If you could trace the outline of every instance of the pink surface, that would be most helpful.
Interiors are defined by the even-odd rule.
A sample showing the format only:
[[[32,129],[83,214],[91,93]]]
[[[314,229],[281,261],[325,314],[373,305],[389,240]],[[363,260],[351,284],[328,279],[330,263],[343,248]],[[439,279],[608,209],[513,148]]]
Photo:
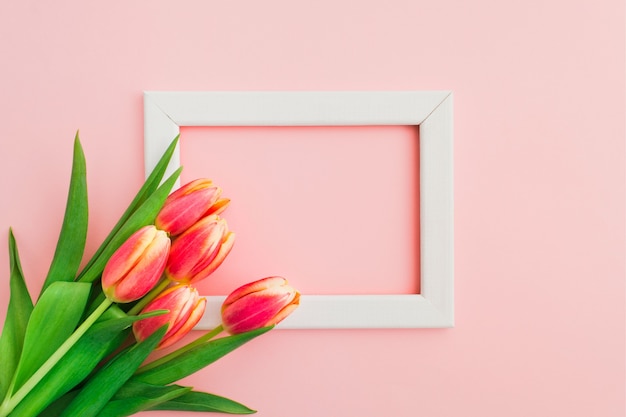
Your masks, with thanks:
[[[348,127],[184,128],[181,132],[181,163],[184,167],[183,183],[198,177],[211,177],[223,190],[223,196],[233,200],[224,215],[237,236],[236,245],[225,263],[212,277],[198,285],[203,294],[225,294],[254,277],[284,275],[305,294],[378,294],[415,293],[419,291],[419,181],[417,129],[406,126]]]
[[[623,416],[625,412],[625,143],[625,8],[622,1],[584,2],[546,1],[538,2],[367,1],[325,0],[314,2],[272,0],[245,5],[214,1],[109,3],[102,8],[83,2],[6,2],[0,6],[0,119],[2,123],[0,182],[0,229],[14,228],[28,282],[39,286],[47,270],[61,222],[70,167],[72,137],[79,128],[88,161],[91,213],[88,251],[93,252],[142,182],[143,170],[142,90],[360,90],[451,89],[455,95],[455,248],[456,328],[444,330],[275,331],[188,379],[187,383],[240,400],[266,416],[494,416]],[[0,271],[8,275],[6,238],[0,239]],[[6,282],[0,291],[1,319],[8,299]],[[384,218],[387,210],[377,202],[374,215]],[[248,225],[243,223],[236,230],[243,236]],[[170,416],[176,413],[145,413],[149,416]]]

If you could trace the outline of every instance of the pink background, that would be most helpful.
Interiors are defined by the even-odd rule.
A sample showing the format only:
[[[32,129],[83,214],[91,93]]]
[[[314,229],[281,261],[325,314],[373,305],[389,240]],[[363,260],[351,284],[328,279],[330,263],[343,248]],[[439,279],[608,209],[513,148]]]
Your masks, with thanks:
[[[232,199],[225,216],[231,229],[237,234],[236,249],[210,280],[198,284],[203,294],[227,294],[234,288],[260,275],[284,275],[305,294],[390,294],[419,292],[419,205],[418,130],[411,126],[344,126],[340,127],[262,127],[182,128],[181,161],[184,167],[182,183],[200,177],[210,177],[223,188],[223,195]]]
[[[14,227],[28,284],[39,287],[48,269],[64,210],[74,132],[79,128],[88,161],[91,212],[88,251],[92,254],[143,180],[142,90],[453,90],[455,95],[455,258],[456,328],[427,330],[274,331],[188,379],[186,383],[233,398],[259,410],[259,416],[505,416],[625,416],[625,111],[625,9],[623,1],[404,1],[270,1],[242,3],[210,1],[166,2],[142,1],[96,5],[78,1],[38,2],[3,2],[0,6],[0,119],[4,128],[0,146],[1,234]],[[381,194],[409,189],[395,186],[370,195],[365,208],[375,226],[403,210]],[[321,192],[317,214],[333,218],[327,236],[332,239],[348,217]],[[361,281],[312,283],[310,278],[301,281],[312,292],[353,292]],[[302,266],[293,260],[306,251],[305,246],[275,256],[284,275]],[[329,256],[319,257],[317,271],[351,268],[346,276],[362,267]],[[246,229],[256,225],[231,208],[244,251]],[[0,271],[8,277],[7,243],[0,238]],[[391,282],[393,292],[412,292],[411,281]],[[0,290],[1,319],[8,300],[6,280]],[[292,211],[281,207],[273,222],[293,218]],[[292,142],[305,149],[309,143],[299,131]],[[284,241],[308,238],[305,230],[292,237],[278,234]],[[360,133],[349,129],[337,141],[349,141]],[[332,184],[330,195],[342,197],[341,185]],[[261,274],[277,264],[261,265],[254,259]],[[252,168],[241,163],[241,179]],[[276,163],[288,164],[291,157],[282,155]],[[285,202],[308,206],[299,198]],[[190,159],[190,169],[204,169]],[[393,175],[403,178],[400,164]]]

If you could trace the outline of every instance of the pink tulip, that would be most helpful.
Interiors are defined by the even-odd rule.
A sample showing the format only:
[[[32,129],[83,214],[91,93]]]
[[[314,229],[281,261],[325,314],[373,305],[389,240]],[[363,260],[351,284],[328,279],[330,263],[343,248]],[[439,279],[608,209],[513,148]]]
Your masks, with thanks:
[[[281,277],[268,277],[242,286],[231,293],[225,300],[221,308],[222,324],[225,330],[231,334],[236,334],[279,323],[298,307],[299,303],[300,293],[292,287],[288,285],[287,280]]]
[[[172,281],[184,283],[193,283],[208,277],[224,260],[234,245],[235,234],[229,231],[226,221],[215,215],[210,215],[200,220],[175,239],[172,245],[168,262],[165,271],[166,276]]]
[[[217,214],[224,211],[230,200],[226,199],[220,199],[221,189],[213,184],[211,180],[207,179],[197,179],[186,184],[168,196],[161,210],[155,219],[155,224],[158,228],[167,232],[172,236],[176,236],[182,233],[203,217],[213,214]]]
[[[142,311],[142,313],[158,310],[168,310],[168,313],[138,321],[133,324],[133,332],[137,341],[142,341],[148,337],[163,325],[168,325],[167,331],[156,349],[164,348],[171,345],[179,340],[184,336],[196,325],[203,315],[206,305],[206,299],[198,296],[197,289],[187,285],[176,285],[165,290],[147,305]]]
[[[148,293],[159,281],[163,273],[168,258],[171,242],[166,233],[158,230],[153,224],[140,229],[124,242],[111,257],[105,267],[102,276],[102,287],[105,294],[110,300],[120,303],[127,303],[139,299]]]

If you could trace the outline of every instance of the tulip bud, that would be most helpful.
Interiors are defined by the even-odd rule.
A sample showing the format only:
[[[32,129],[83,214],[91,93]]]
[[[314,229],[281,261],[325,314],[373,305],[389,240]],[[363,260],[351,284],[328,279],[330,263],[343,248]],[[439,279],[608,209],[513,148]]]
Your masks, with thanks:
[[[169,259],[165,271],[166,276],[173,281],[185,283],[191,283],[199,281],[209,276],[224,260],[234,245],[235,234],[229,231],[226,221],[215,215],[211,215],[202,219],[175,239],[171,249]]]
[[[226,199],[220,199],[221,189],[213,184],[211,180],[207,179],[198,179],[188,183],[172,193],[166,199],[162,208],[156,218],[155,224],[158,228],[167,232],[172,236],[176,236],[182,233],[203,217],[212,214],[217,214],[224,211],[230,200]]]
[[[184,336],[196,325],[203,315],[206,305],[206,299],[198,296],[197,289],[187,285],[177,285],[167,289],[160,294],[143,309],[142,313],[158,310],[168,310],[168,313],[158,316],[152,317],[138,321],[133,324],[133,332],[137,341],[143,341],[163,325],[167,324],[168,326],[166,333],[156,349],[164,348],[171,345],[179,340]]]
[[[139,299],[148,293],[159,281],[163,273],[168,257],[171,241],[164,231],[158,230],[154,225],[149,225],[140,229],[128,238],[111,257],[105,267],[102,276],[102,287],[105,294],[110,300],[120,303],[127,303]]]
[[[236,334],[279,323],[298,307],[299,303],[300,293],[292,287],[288,285],[287,280],[281,277],[268,277],[242,286],[231,293],[225,300],[221,308],[222,324],[225,330],[231,334]]]

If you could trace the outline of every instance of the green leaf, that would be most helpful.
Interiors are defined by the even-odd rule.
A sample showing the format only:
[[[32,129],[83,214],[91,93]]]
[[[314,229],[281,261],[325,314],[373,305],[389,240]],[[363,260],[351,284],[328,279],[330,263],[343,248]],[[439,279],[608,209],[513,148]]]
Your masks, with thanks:
[[[85,267],[81,273],[80,278],[86,273],[101,256],[111,241],[136,210],[153,194],[160,184],[178,142],[179,134],[171,143],[135,197],[126,210]]]
[[[13,393],[42,365],[73,332],[80,320],[88,298],[91,286],[83,283],[67,282],[58,281],[51,284],[42,295],[32,311],[25,333],[23,351],[16,372]]]
[[[236,414],[251,414],[255,411],[241,404],[226,398],[212,394],[192,391],[192,389],[175,385],[162,386],[149,384],[138,381],[128,380],[115,395],[111,403],[117,403],[116,409],[120,411],[125,410],[125,413],[107,415],[107,417],[120,417],[146,410],[169,410],[217,412]],[[174,398],[170,395],[173,389],[180,394]],[[121,404],[127,404],[130,408],[124,409]]]
[[[0,356],[2,364],[0,367],[0,401],[6,395],[21,355],[27,324],[33,308],[33,303],[26,286],[20,262],[18,250],[12,230],[9,230],[9,236],[10,288],[10,298],[5,321],[0,339]]]
[[[59,417],[65,409],[78,394],[78,390],[75,390],[68,392],[53,402],[43,411],[40,414],[41,417]]]
[[[164,202],[181,172],[183,168],[179,168],[134,212],[119,230],[94,262],[80,274],[78,280],[82,282],[92,282],[99,278],[108,260],[115,251],[135,232],[143,226],[153,223]]]
[[[158,366],[135,375],[132,379],[156,385],[163,385],[172,383],[189,375],[214,362],[249,341],[260,335],[265,333],[274,327],[270,326],[248,332],[213,340],[198,346]]]
[[[138,316],[129,316],[98,322],[89,329],[38,384],[34,388],[14,409],[11,416],[30,417],[35,417],[50,404],[71,390],[88,377],[101,361],[119,347],[129,335],[129,328],[133,322],[149,317],[164,313],[161,311],[156,314],[149,314]]]
[[[42,289],[42,294],[51,283],[58,281],[73,281],[77,274],[83,254],[86,242],[88,221],[88,206],[85,156],[77,132],[74,144],[73,163],[70,184],[63,223],[52,262]]]
[[[158,398],[165,394],[170,392],[174,388],[181,388],[181,387],[174,385],[163,386],[150,384],[139,381],[131,380],[126,381],[126,383],[117,391],[112,400],[117,400],[140,397],[152,399]],[[188,392],[193,389],[189,387],[185,387]]]
[[[110,361],[92,377],[64,412],[61,417],[95,417],[123,384],[131,377],[134,372],[155,348],[167,331],[167,326],[163,326],[143,341],[123,351]]]
[[[256,413],[256,410],[251,409],[242,404],[221,396],[203,392],[191,391],[173,399],[159,404],[149,408],[149,410],[170,410],[185,411],[208,412],[216,412],[234,414],[251,414]]]
[[[190,387],[182,387],[177,385],[165,386],[159,386],[151,385],[134,381],[128,381],[101,411],[97,417],[124,417],[133,415],[141,411],[146,410],[180,396],[192,390]]]

